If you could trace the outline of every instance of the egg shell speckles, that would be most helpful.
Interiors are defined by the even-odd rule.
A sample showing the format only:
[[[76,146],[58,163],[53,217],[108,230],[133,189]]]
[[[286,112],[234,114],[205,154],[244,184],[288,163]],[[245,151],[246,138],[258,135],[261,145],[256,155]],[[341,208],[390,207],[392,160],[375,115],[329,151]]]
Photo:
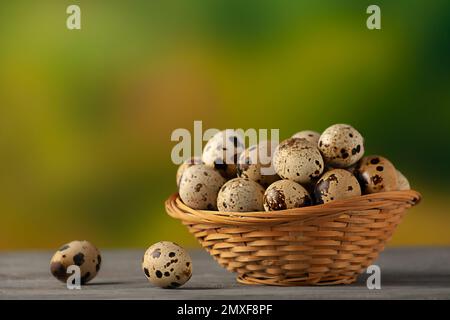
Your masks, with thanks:
[[[66,282],[71,273],[67,273],[68,266],[77,265],[80,269],[81,284],[84,284],[90,281],[96,276],[100,269],[102,259],[98,249],[88,241],[78,241],[76,240],[61,246],[51,259],[50,266],[50,270],[53,276],[62,282]]]
[[[217,206],[219,211],[236,212],[241,212],[264,211],[263,202],[264,189],[257,183],[251,180],[240,178],[235,178],[224,184],[220,190],[217,200]]]
[[[397,171],[392,163],[384,157],[374,155],[365,157],[361,160],[357,168],[358,176],[363,185],[364,193],[373,193],[398,190],[398,184]]]
[[[203,164],[203,163],[200,157],[192,157],[188,159],[187,159],[179,166],[177,171],[176,176],[177,187],[179,187],[181,180],[183,174],[186,169],[194,165]]]
[[[265,211],[285,210],[286,209],[297,208],[306,206],[311,205],[312,202],[309,194],[305,188],[299,184],[293,181],[287,180],[280,180],[270,185],[266,190],[264,194],[263,202]]]
[[[280,179],[280,178],[276,173],[272,165],[272,155],[278,144],[276,141],[262,141],[258,144],[254,145],[242,152],[239,158],[237,169],[238,177],[249,179],[258,183],[265,187]]]
[[[186,250],[173,242],[165,241],[161,241],[149,247],[142,258],[142,269],[147,279],[153,284],[162,288],[172,289],[180,287],[190,279],[192,275],[192,262],[191,258]]]
[[[324,169],[324,164],[323,159],[317,147],[313,144],[305,139],[295,138],[290,138],[280,143],[275,152],[273,159],[273,163],[276,173],[283,179],[288,179],[300,183],[308,183],[320,176]]]
[[[398,189],[399,190],[410,190],[410,184],[407,178],[398,170],[397,171]]]
[[[205,165],[195,165],[186,169],[181,180],[179,191],[180,198],[185,204],[191,208],[201,210],[216,210],[217,196],[219,190],[225,182],[226,180],[214,169]]]
[[[221,131],[215,134],[207,143],[204,148],[202,156],[202,160],[205,164],[218,170],[227,179],[236,177],[237,173],[237,164],[240,153],[245,150],[242,136],[236,131],[228,128],[227,130]]]
[[[326,203],[331,201],[340,199],[344,199],[361,195],[361,188],[359,183],[356,177],[348,171],[343,169],[333,169],[333,170],[326,172],[319,180],[316,185],[315,190],[315,199],[318,204]]]
[[[317,146],[320,138],[321,134],[315,131],[309,130],[305,130],[296,133],[291,137],[294,138],[303,138]]]
[[[342,168],[350,166],[361,159],[364,153],[364,140],[361,134],[351,126],[346,124],[335,124],[325,130],[320,137],[318,145],[326,163],[337,168]]]

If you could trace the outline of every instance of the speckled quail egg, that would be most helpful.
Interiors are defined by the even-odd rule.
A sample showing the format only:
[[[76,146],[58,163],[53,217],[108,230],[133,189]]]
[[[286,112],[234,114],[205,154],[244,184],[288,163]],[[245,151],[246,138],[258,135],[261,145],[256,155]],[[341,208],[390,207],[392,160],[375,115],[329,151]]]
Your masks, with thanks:
[[[324,167],[323,159],[316,145],[304,139],[298,138],[290,138],[283,141],[278,145],[273,158],[273,165],[278,175],[282,178],[291,180],[300,183],[308,183],[320,176],[323,171]]]
[[[146,251],[142,259],[142,270],[149,281],[156,286],[164,288],[171,289],[179,287],[186,283],[191,278],[192,272],[192,261],[187,251],[175,243],[167,241],[161,241],[149,247]]]
[[[235,178],[225,183],[220,190],[217,199],[217,206],[219,211],[240,212],[263,211],[263,200],[264,190],[261,185],[252,180],[241,178]]]
[[[80,269],[81,284],[85,284],[94,278],[100,270],[101,262],[101,256],[98,249],[88,241],[73,241],[60,247],[51,259],[50,265],[50,269],[53,276],[62,282],[66,282],[68,278],[73,274],[71,273],[67,273],[67,269],[72,265],[77,265]]]
[[[186,169],[194,165],[203,164],[203,163],[200,157],[193,157],[186,159],[178,168],[176,175],[177,188],[178,187],[179,187],[181,180],[183,174]]]
[[[307,206],[312,204],[311,198],[309,194],[305,188],[299,184],[293,181],[287,180],[281,180],[275,182],[269,186],[266,190],[264,194],[263,200],[264,210],[269,211],[282,210]]]
[[[362,158],[364,151],[364,140],[361,134],[351,126],[346,124],[336,124],[327,128],[320,137],[318,145],[326,163],[337,168],[342,168],[350,166]]]
[[[205,165],[193,165],[184,171],[180,184],[179,191],[179,195],[184,204],[194,209],[205,210],[216,210],[217,196],[219,190],[225,182],[226,180],[214,169]]]
[[[358,181],[356,177],[348,171],[343,169],[333,169],[323,174],[317,183],[314,191],[316,203],[320,204],[329,202],[335,200],[344,199],[361,195],[361,189]]]
[[[207,143],[203,151],[202,160],[205,164],[218,170],[227,179],[237,177],[237,169],[236,167],[240,153],[245,149],[242,136],[236,131],[228,128],[227,130],[221,131],[214,135]]]
[[[398,189],[399,190],[410,190],[410,184],[407,178],[398,170],[397,171]]]
[[[255,181],[265,187],[269,186],[272,183],[280,179],[280,178],[276,173],[272,165],[272,155],[275,150],[278,143],[275,141],[266,140],[268,141],[262,141],[258,144],[252,146],[241,153],[237,166],[237,171],[238,177],[245,178]]]
[[[321,134],[315,131],[309,130],[305,130],[296,133],[291,137],[294,138],[303,138],[316,145],[317,147],[319,140]]]
[[[386,158],[374,155],[362,158],[357,168],[358,175],[363,187],[364,193],[373,193],[398,190],[398,182],[397,171],[393,164]]]

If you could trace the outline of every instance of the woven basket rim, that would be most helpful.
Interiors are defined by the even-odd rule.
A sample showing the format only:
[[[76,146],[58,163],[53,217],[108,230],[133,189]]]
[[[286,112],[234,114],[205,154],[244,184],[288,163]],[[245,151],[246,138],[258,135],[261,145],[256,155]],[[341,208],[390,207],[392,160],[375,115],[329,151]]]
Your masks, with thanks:
[[[350,211],[362,215],[368,210],[382,208],[392,206],[393,203],[405,203],[409,206],[413,206],[419,203],[422,197],[420,193],[414,190],[407,190],[403,191],[392,191],[370,194],[329,202],[324,204],[284,210],[265,212],[266,211],[250,212],[226,212],[220,211],[198,210],[193,209],[184,204],[177,193],[172,194],[165,202],[166,211],[172,217],[190,223],[220,224],[235,225],[273,224],[291,222],[297,222],[301,221],[306,223],[308,220],[329,219]]]

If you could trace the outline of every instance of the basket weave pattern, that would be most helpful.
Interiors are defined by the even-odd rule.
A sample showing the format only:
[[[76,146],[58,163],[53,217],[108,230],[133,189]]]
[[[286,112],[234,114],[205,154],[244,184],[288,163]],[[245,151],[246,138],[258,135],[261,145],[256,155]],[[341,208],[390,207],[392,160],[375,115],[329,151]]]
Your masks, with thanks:
[[[218,263],[227,269],[238,274],[237,281],[246,284],[258,284],[288,286],[304,285],[348,284],[356,281],[357,276],[376,260],[405,214],[405,210],[419,202],[421,196],[414,190],[377,193],[343,200],[339,200],[320,205],[272,212],[254,212],[238,213],[196,210],[187,207],[175,193],[166,202],[166,209],[169,215],[182,221],[205,249],[215,258]]]

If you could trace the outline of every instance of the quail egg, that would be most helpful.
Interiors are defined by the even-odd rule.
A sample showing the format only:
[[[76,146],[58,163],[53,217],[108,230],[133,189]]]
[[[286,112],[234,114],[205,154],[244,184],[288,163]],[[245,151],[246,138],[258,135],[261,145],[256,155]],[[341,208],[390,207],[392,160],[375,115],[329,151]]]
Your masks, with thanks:
[[[177,188],[178,187],[179,187],[181,180],[183,174],[186,169],[194,165],[202,164],[202,161],[200,157],[193,157],[186,159],[178,168],[176,175]]]
[[[319,180],[316,185],[315,190],[315,199],[318,204],[326,203],[331,201],[340,199],[344,199],[361,195],[361,189],[358,181],[356,177],[348,171],[343,169],[334,169],[325,173]]]
[[[306,130],[298,132],[291,137],[293,138],[303,138],[307,140],[317,146],[319,141],[320,135],[318,132],[309,130]]]
[[[88,241],[73,241],[60,247],[51,259],[50,266],[50,270],[53,276],[62,282],[66,282],[71,275],[71,273],[67,273],[68,266],[77,265],[80,269],[81,284],[85,284],[94,278],[100,270],[101,262],[101,256],[98,249]]]
[[[264,193],[263,202],[264,207],[265,211],[269,211],[282,210],[301,207],[311,205],[312,202],[309,194],[305,188],[299,184],[293,181],[287,180],[281,180],[275,182],[268,187]]]
[[[410,190],[410,184],[407,178],[398,170],[397,171],[398,189],[399,190]]]
[[[272,183],[280,179],[280,178],[276,173],[272,165],[272,154],[275,150],[276,146],[278,145],[276,141],[266,140],[268,141],[262,141],[258,144],[252,146],[241,153],[237,166],[238,177],[245,178],[255,181],[265,187],[269,186]]]
[[[344,124],[336,124],[327,128],[320,137],[318,145],[326,163],[334,167],[341,168],[350,166],[362,158],[364,151],[364,140],[360,133],[350,125]]]
[[[179,191],[179,195],[184,204],[194,209],[205,210],[216,210],[217,196],[219,190],[225,182],[226,180],[214,169],[205,165],[193,165],[184,171],[180,184]]]
[[[227,179],[237,177],[237,169],[236,167],[240,153],[245,150],[242,136],[236,131],[228,128],[227,130],[221,131],[214,135],[206,144],[202,156],[202,161],[207,165],[220,171],[223,176]]]
[[[386,158],[374,155],[362,158],[357,168],[358,175],[363,187],[365,193],[373,193],[398,190],[398,182],[397,171],[393,164]]]
[[[300,183],[308,183],[320,176],[323,171],[324,167],[323,159],[316,145],[304,139],[298,138],[290,138],[283,141],[278,145],[273,158],[273,165],[278,175],[283,179],[288,179]]]
[[[186,283],[191,278],[192,272],[192,261],[187,251],[175,243],[167,241],[161,241],[149,247],[146,251],[142,259],[142,270],[149,281],[156,286],[164,288],[171,289],[179,287]]]
[[[220,190],[217,199],[217,206],[220,211],[239,212],[264,211],[263,200],[264,190],[261,185],[254,181],[242,178],[235,178],[225,183]]]

